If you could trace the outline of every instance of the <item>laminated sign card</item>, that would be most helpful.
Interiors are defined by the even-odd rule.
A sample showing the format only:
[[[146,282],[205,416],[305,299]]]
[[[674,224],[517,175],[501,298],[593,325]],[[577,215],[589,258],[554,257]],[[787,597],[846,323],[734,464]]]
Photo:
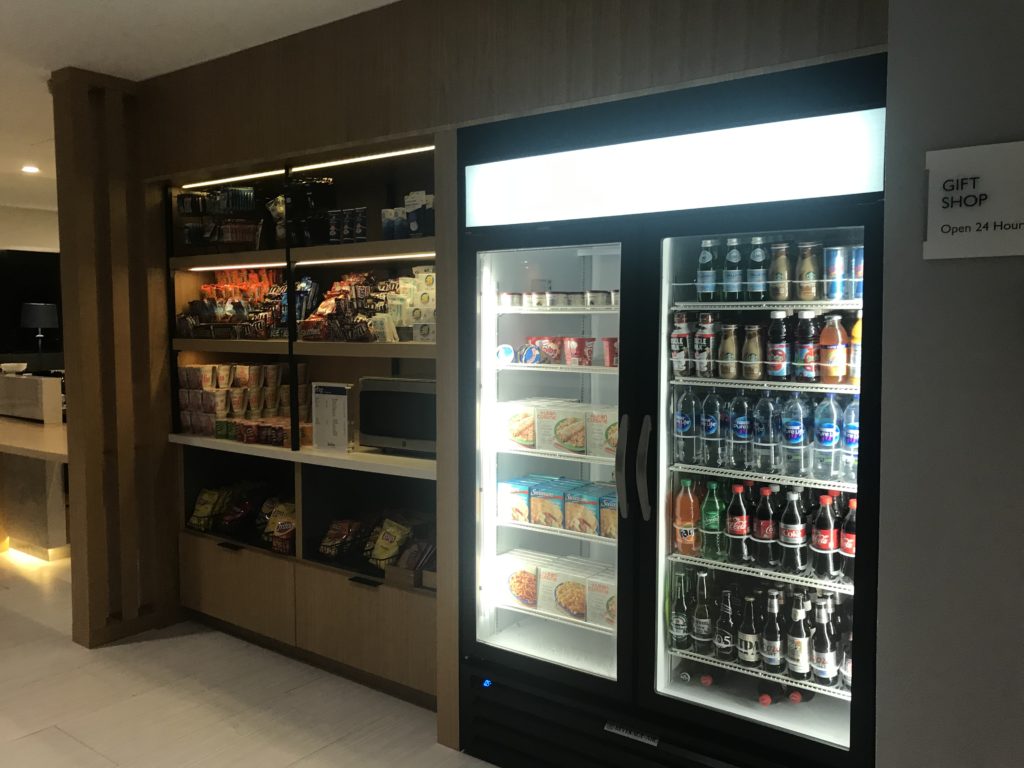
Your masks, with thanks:
[[[924,259],[940,259],[1024,255],[1024,141],[932,151],[926,153],[926,168],[928,172],[928,204],[926,239],[924,243]]]

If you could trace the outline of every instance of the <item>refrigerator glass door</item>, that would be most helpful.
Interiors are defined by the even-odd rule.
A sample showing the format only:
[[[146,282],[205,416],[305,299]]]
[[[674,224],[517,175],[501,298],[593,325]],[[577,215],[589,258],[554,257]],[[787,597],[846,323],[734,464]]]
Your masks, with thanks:
[[[607,679],[617,680],[618,509],[614,474],[618,441],[619,385],[617,353],[619,330],[620,243],[489,251],[478,253],[478,348],[477,413],[476,638],[480,643]]]
[[[787,231],[719,233],[664,239],[662,246],[662,354],[660,362],[659,499],[657,605],[656,691],[660,694],[845,749],[850,747],[850,704],[852,697],[853,560],[834,550],[843,541],[842,522],[857,494],[856,442],[859,437],[858,403],[864,231],[861,226]],[[792,608],[809,604],[808,624],[796,625]],[[818,510],[824,495],[839,512],[831,521]],[[773,622],[768,612],[769,594],[780,602],[780,622]],[[819,598],[830,620],[814,629]],[[800,506],[798,518],[782,517],[789,499]],[[743,513],[728,514],[735,495],[743,500]]]

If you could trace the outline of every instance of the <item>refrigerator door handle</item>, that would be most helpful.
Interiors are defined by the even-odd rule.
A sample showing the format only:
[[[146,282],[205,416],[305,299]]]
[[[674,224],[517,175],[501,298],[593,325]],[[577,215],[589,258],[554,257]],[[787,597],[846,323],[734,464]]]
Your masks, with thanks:
[[[636,457],[635,472],[636,487],[641,509],[642,518],[646,522],[650,521],[652,504],[650,499],[648,485],[648,457],[652,428],[650,414],[644,416],[639,437]]]
[[[628,414],[622,413],[619,419],[618,441],[616,447],[614,470],[620,516],[624,520],[628,519],[628,498],[625,480],[624,467],[628,433],[629,418]]]

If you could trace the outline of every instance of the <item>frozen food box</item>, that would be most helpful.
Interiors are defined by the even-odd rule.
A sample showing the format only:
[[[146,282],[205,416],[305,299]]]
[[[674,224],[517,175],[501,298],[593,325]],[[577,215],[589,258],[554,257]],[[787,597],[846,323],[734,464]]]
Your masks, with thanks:
[[[586,415],[586,454],[596,456],[615,456],[618,443],[618,408],[614,406],[591,406],[590,410]]]
[[[586,453],[586,410],[577,404],[556,403],[536,407],[536,449],[579,455]]]
[[[617,575],[614,569],[608,569],[590,576],[587,580],[587,622],[593,624],[606,627],[615,627],[617,619]]]
[[[523,550],[514,550],[496,558],[496,575],[495,594],[503,597],[511,604],[526,608],[537,608],[539,559],[535,558],[530,552]]]
[[[513,448],[536,448],[536,406],[530,402],[507,402],[500,404],[499,409],[500,428],[506,444]]]
[[[606,493],[606,490],[595,485],[587,485],[566,492],[565,499],[565,529],[586,534],[597,535],[599,531],[600,501],[602,494]]]
[[[525,477],[511,479],[497,482],[497,509],[498,519],[502,521],[528,523],[530,519],[530,490],[550,480],[544,479],[533,479]]]
[[[563,559],[541,564],[538,570],[538,610],[555,616],[585,621],[587,616],[587,579],[594,571],[588,571],[573,562]]]
[[[533,487],[530,492],[530,522],[534,524],[549,527],[564,528],[565,504],[565,487],[560,483],[554,482]]]
[[[599,503],[599,531],[601,536],[613,539],[618,539],[618,528],[619,514],[617,493],[612,486],[605,494],[601,496]]]

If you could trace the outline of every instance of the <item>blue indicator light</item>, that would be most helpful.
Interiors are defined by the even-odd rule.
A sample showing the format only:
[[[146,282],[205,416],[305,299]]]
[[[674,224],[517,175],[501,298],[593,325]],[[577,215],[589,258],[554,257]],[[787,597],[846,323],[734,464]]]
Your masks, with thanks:
[[[490,679],[484,679],[482,682],[482,687],[484,688],[488,688],[492,686],[494,682]]]

